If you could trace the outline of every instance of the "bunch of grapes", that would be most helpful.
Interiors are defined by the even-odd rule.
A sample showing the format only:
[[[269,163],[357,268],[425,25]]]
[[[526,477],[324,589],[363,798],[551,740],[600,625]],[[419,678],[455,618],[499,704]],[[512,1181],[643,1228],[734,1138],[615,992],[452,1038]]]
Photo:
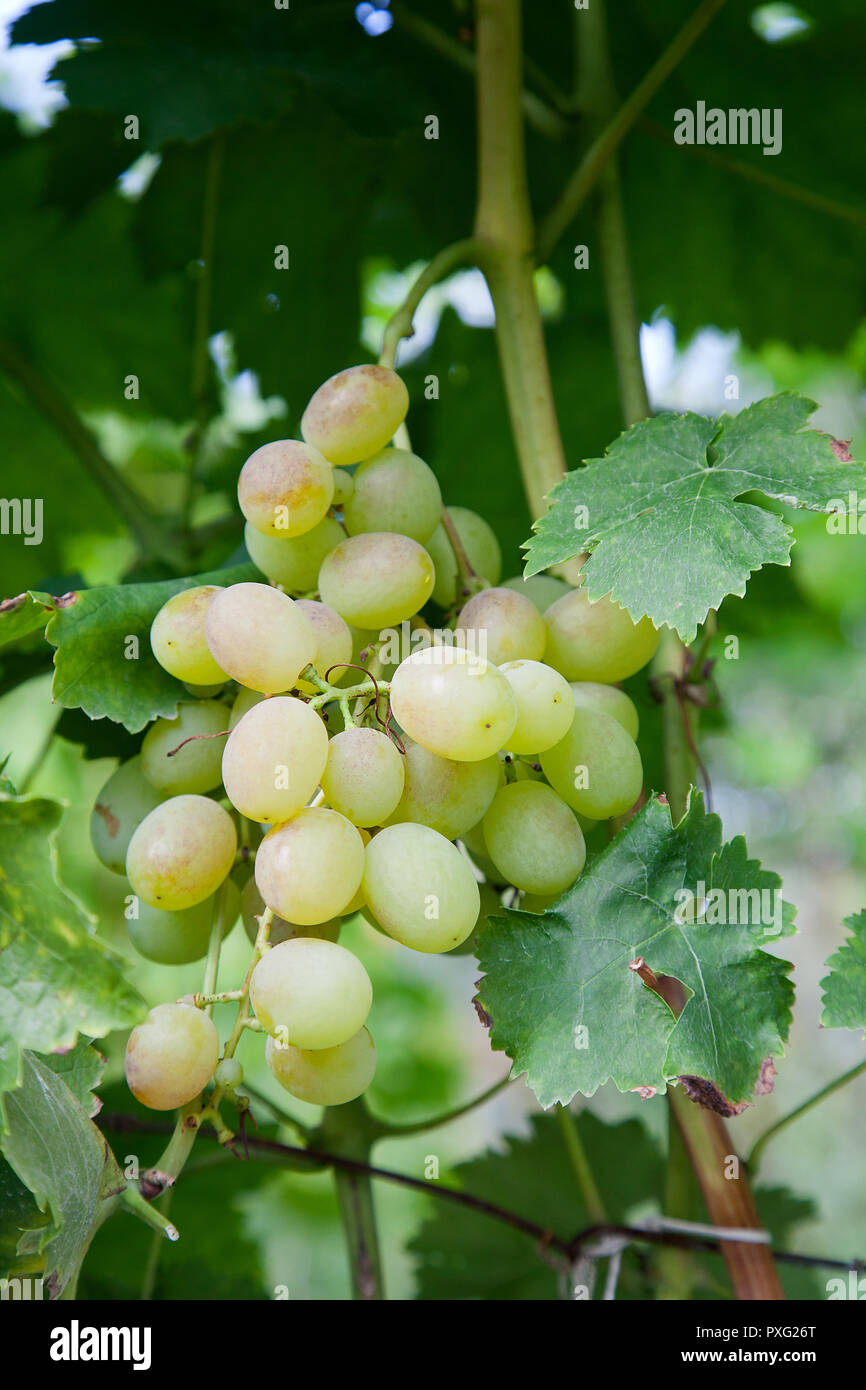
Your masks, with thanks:
[[[127,923],[132,943],[144,957],[171,965],[202,959],[240,917],[254,947],[250,971],[239,998],[240,1021],[267,1033],[266,1057],[274,1076],[291,1095],[322,1105],[345,1104],[368,1088],[376,1067],[376,1048],[365,1026],[373,996],[368,971],[338,940],[343,920],[358,913],[375,929],[411,950],[428,954],[471,949],[489,914],[505,904],[540,912],[574,883],[586,862],[585,830],[628,812],[643,791],[636,708],[617,683],[645,665],[659,636],[647,619],[635,624],[623,609],[549,575],[500,582],[501,557],[495,536],[481,515],[455,506],[444,511],[437,479],[423,459],[391,442],[408,412],[408,392],[394,370],[358,365],[330,378],[311,398],[301,423],[302,440],[275,441],[256,450],[242,467],[237,488],[250,556],[267,580],[180,590],[158,612],[150,633],[154,656],[190,693],[174,719],[156,719],[136,755],[117,770],[100,793],[91,824],[96,853],[109,868],[127,875],[139,913]],[[129,1037],[126,1078],[139,1101],[156,1110],[186,1105],[214,1078],[221,1095],[243,1080],[232,1038],[223,1050],[204,995],[159,1005]],[[399,625],[411,648],[396,661],[385,652]],[[444,612],[437,630],[419,615],[430,601]]]

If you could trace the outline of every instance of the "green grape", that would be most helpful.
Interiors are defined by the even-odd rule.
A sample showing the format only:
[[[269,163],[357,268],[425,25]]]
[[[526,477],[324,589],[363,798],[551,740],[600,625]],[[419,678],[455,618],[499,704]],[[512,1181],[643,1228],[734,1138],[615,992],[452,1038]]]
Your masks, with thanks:
[[[352,474],[343,468],[333,468],[335,487],[333,501],[334,506],[344,507],[351,497],[354,490],[354,478]]]
[[[255,873],[258,888],[267,905],[284,919],[302,926],[325,922],[345,912],[361,884],[364,865],[364,844],[356,827],[334,810],[318,807],[304,810],[266,835],[257,851]]]
[[[244,1074],[241,1064],[233,1057],[228,1057],[219,1062],[214,1074],[215,1083],[227,1090],[234,1090],[242,1083]]]
[[[350,727],[333,737],[329,742],[327,763],[321,779],[322,790],[329,805],[356,825],[365,827],[381,825],[393,811],[400,799],[404,785],[404,760],[392,740],[384,734],[371,729]]]
[[[561,895],[559,894],[543,895],[523,893],[520,898],[519,909],[526,912],[539,915],[543,914]]]
[[[515,726],[517,715],[516,701],[509,682],[494,665],[460,647],[432,646],[414,652],[400,664],[393,677],[390,695],[394,716],[410,738],[442,756],[461,761],[476,761],[489,757],[507,744]]]
[[[402,823],[380,830],[367,845],[363,884],[369,908],[378,923],[389,935],[409,948],[426,953],[445,952],[462,943],[472,931],[478,918],[480,903],[479,889],[470,864],[455,846],[429,827],[412,823]]]
[[[306,1049],[334,1048],[345,1042],[363,1027],[372,1004],[372,986],[366,970],[358,958],[339,944],[309,937],[295,937],[268,950],[254,969],[250,984],[250,999],[257,1018],[269,1034],[276,1035],[280,1042]]]
[[[321,599],[355,627],[377,630],[397,624],[417,613],[429,597],[433,586],[433,564],[424,547],[408,537],[392,533],[375,532],[349,537],[325,558],[320,571],[319,584]]]
[[[149,781],[165,795],[208,792],[220,784],[224,739],[211,737],[228,729],[229,711],[226,705],[215,701],[202,701],[197,703],[181,703],[175,720],[157,719],[145,735],[141,748],[141,766]]]
[[[243,463],[238,482],[238,497],[241,509],[248,522],[266,537],[288,539],[308,533],[322,521],[330,506],[334,491],[333,471],[329,462],[313,446],[292,440],[279,440],[260,447]]]
[[[277,824],[288,820],[306,806],[319,784],[328,754],[328,735],[320,716],[306,703],[294,696],[274,696],[255,705],[241,718],[227,739],[222,757],[222,778],[229,801],[241,814],[254,821]]]
[[[548,630],[544,660],[571,681],[590,681],[610,683],[624,679],[643,667],[653,656],[659,641],[659,632],[646,616],[635,625],[626,610],[606,596],[590,603],[582,586],[554,602],[544,615]]]
[[[516,754],[536,754],[560,741],[567,733],[573,719],[574,701],[568,684],[560,674],[545,664],[534,660],[517,660],[503,665],[500,669],[512,688],[517,707],[517,721],[509,741],[509,749]]]
[[[303,592],[314,590],[317,586],[319,569],[326,556],[346,537],[343,529],[333,517],[325,516],[317,525],[302,535],[289,539],[265,536],[247,521],[244,532],[244,542],[251,560],[271,581],[290,591]]]
[[[571,810],[550,787],[538,782],[513,782],[498,792],[483,821],[484,837],[489,855],[503,876],[511,883],[525,891],[542,894],[561,893],[574,882],[585,864],[586,852],[583,835]]]
[[[194,906],[213,894],[231,870],[237,847],[235,826],[229,814],[216,802],[204,796],[185,794],[164,801],[146,816],[131,837],[126,860],[126,870],[133,892],[146,903],[170,912]]]
[[[499,764],[495,756],[473,762],[462,762],[442,757],[410,739],[405,739],[406,751],[404,762],[405,781],[402,796],[386,823],[391,824],[411,822],[427,825],[449,840],[453,840],[478,823],[490,805],[499,785]]]
[[[208,685],[195,685],[188,682],[184,683],[186,691],[194,698],[200,700],[212,699],[221,694],[225,687],[225,681]]]
[[[214,598],[223,591],[221,586],[205,585],[184,590],[172,596],[157,613],[150,630],[150,641],[154,656],[160,665],[179,680],[196,685],[223,684],[228,677],[210,651],[205,637],[205,617]]]
[[[559,598],[571,592],[572,586],[550,574],[537,574],[528,578],[518,575],[501,581],[501,586],[523,594],[530,599],[542,614]]]
[[[140,755],[136,755],[120,765],[104,784],[98,795],[91,815],[90,828],[91,843],[97,856],[105,867],[118,874],[126,874],[126,853],[134,831],[144,818],[164,799],[143,774]]]
[[[214,1073],[219,1058],[219,1035],[208,1014],[186,1003],[165,1003],[151,1009],[145,1021],[131,1031],[126,1050],[125,1071],[128,1085],[135,1098],[150,1109],[169,1110],[188,1104],[201,1092]]]
[[[138,917],[127,919],[127,928],[130,940],[137,952],[145,958],[161,964],[180,965],[199,960],[206,955],[218,905],[218,893],[204,901],[181,911],[166,911],[143,902],[138,902]],[[227,883],[222,930],[223,940],[228,935],[237,920],[240,903],[240,893],[230,878]]]
[[[472,864],[481,872],[488,883],[504,889],[506,885],[500,872],[489,858],[483,833],[483,824],[482,822],[460,835],[460,840],[462,844],[470,854]]]
[[[637,709],[630,697],[617,686],[595,682],[571,682],[571,688],[576,703],[585,707],[597,709],[609,714],[620,723],[633,740],[637,741],[639,730],[639,718]]]
[[[334,685],[344,682],[348,674],[360,679],[361,673],[353,673],[347,668],[353,657],[353,644],[352,633],[345,621],[327,604],[317,601],[298,599],[295,604],[305,615],[312,626],[316,640],[316,652],[313,663],[318,674]],[[296,685],[304,692],[318,693],[317,688],[310,682],[299,680]]]
[[[539,764],[530,763],[523,758],[516,757],[512,762],[513,780],[518,781],[544,781],[544,776]],[[507,779],[503,774],[502,785],[507,784]],[[571,719],[570,714],[569,723]]]
[[[593,819],[606,819],[620,815],[631,808],[641,792],[643,775],[640,755],[634,742],[619,722],[606,712],[577,705],[569,732],[560,742],[540,754],[540,761],[548,781],[561,798],[576,811]]]
[[[295,937],[303,936],[337,941],[342,925],[342,917],[336,917],[328,921],[312,925],[302,926],[286,921],[278,915],[273,915],[269,930],[269,941],[272,946]],[[241,910],[244,929],[251,943],[255,945],[259,926],[257,919],[265,911],[265,904],[252,875],[243,888],[241,895]]]
[[[228,725],[228,730],[232,731],[240,720],[248,711],[269,697],[245,687],[241,687],[231,708]]]
[[[491,584],[497,584],[501,574],[502,561],[500,548],[496,536],[486,521],[474,511],[459,506],[450,506],[446,509],[474,571]],[[432,592],[433,600],[443,608],[450,608],[458,599],[457,588],[458,566],[450,540],[441,522],[425,544],[435,569],[435,580]]]
[[[273,1075],[283,1088],[296,1098],[315,1105],[328,1106],[340,1105],[355,1099],[368,1089],[376,1070],[376,1052],[372,1037],[366,1028],[361,1028],[356,1034],[338,1046],[313,1050],[281,1045],[269,1037],[266,1046],[266,1061]]]
[[[377,365],[365,364],[344,370],[331,377],[314,394],[302,415],[301,430],[304,440],[316,447],[333,465],[352,465],[374,455],[384,448],[406,416],[409,404],[408,392],[401,378],[391,369]]]
[[[315,658],[316,637],[307,617],[288,596],[267,585],[245,581],[225,589],[213,600],[206,617],[205,630],[208,644],[215,658],[237,682],[255,691],[270,695],[293,688],[301,670]]]
[[[405,449],[391,447],[364,461],[353,475],[354,489],[344,508],[345,525],[350,535],[369,532],[392,532],[402,534],[424,544],[440,523],[442,502],[439,485],[433,472],[421,458]]]
[[[522,659],[535,661],[541,659],[546,639],[546,629],[544,619],[528,597],[505,588],[488,588],[470,599],[460,612],[457,627],[461,643],[496,666],[506,662]]]

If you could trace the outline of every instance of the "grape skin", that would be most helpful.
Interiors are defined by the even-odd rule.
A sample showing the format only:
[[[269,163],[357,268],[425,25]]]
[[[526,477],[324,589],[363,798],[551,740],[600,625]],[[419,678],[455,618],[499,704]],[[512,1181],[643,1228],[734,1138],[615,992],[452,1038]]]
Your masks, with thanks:
[[[150,643],[155,658],[164,669],[181,681],[195,685],[208,685],[225,682],[227,675],[214,658],[208,646],[205,635],[205,619],[213,599],[223,591],[222,586],[204,585],[184,590],[172,596],[157,613],[150,630]]]
[[[344,1104],[355,1099],[366,1091],[374,1078],[376,1067],[376,1050],[371,1036],[365,1027],[337,1047],[306,1051],[292,1046],[282,1047],[269,1037],[266,1044],[266,1061],[273,1075],[283,1088],[296,1098],[315,1105],[328,1106]]]
[[[269,942],[273,946],[285,940],[300,936],[326,939],[334,942],[338,940],[342,924],[342,916],[321,923],[303,926],[286,921],[278,915],[273,915],[269,930]],[[257,918],[261,916],[266,906],[252,875],[242,889],[240,904],[244,929],[251,943],[255,946],[259,928]]]
[[[493,585],[497,584],[501,575],[502,559],[499,543],[490,526],[478,513],[462,507],[448,505],[446,509],[475,573]],[[458,566],[448,534],[441,522],[425,545],[435,567],[435,581],[431,596],[437,604],[444,608],[450,608],[457,599]]]
[[[521,659],[540,661],[545,647],[547,631],[543,617],[528,597],[503,587],[486,589],[469,600],[460,613],[457,628],[461,641],[467,648],[498,666],[504,663]]]
[[[127,928],[130,940],[137,952],[147,959],[161,964],[180,965],[200,960],[206,955],[217,908],[216,894],[200,903],[178,912],[165,911],[143,902],[138,903],[138,917],[127,919]],[[228,935],[237,920],[240,904],[240,895],[235,885],[230,880],[227,884],[222,933],[222,940]]]
[[[242,687],[239,691],[231,708],[228,726],[229,731],[232,731],[240,720],[248,711],[268,697],[259,692],[254,691],[246,687]]]
[[[308,619],[288,596],[267,585],[247,582],[234,585],[218,594],[209,607],[205,621],[205,631],[208,645],[215,659],[239,683],[253,690],[267,694],[281,693],[293,687],[301,670],[315,659],[316,638]]]
[[[184,794],[164,801],[146,816],[132,836],[126,858],[127,875],[134,893],[150,906],[175,911],[194,906],[213,894],[231,870],[237,847],[237,838],[234,823],[226,811],[214,801],[204,796]]]
[[[320,570],[319,585],[321,599],[354,627],[376,630],[397,624],[418,612],[430,596],[434,577],[433,563],[423,547],[408,537],[387,532],[371,532],[347,538],[326,557]]]
[[[495,666],[460,647],[432,646],[414,652],[401,663],[393,677],[390,695],[394,716],[410,738],[442,756],[459,761],[476,761],[489,757],[507,744],[516,724],[517,706],[511,686]]]
[[[540,762],[548,781],[561,798],[576,811],[592,819],[607,819],[623,814],[633,806],[642,789],[643,775],[640,755],[634,742],[616,719],[599,710],[577,705],[569,733],[557,744],[540,754]],[[587,787],[575,786],[578,769],[586,768]]]
[[[201,701],[194,703],[181,703],[175,720],[157,719],[146,734],[141,747],[141,766],[148,780],[165,795],[208,792],[220,785],[223,740],[211,736],[228,730],[229,709],[218,701]],[[178,745],[197,735],[207,735],[190,742],[178,749]]]
[[[573,719],[574,697],[568,684],[560,674],[541,662],[524,660],[505,663],[500,669],[512,688],[517,706],[517,720],[509,741],[509,749],[516,754],[536,754],[560,741],[567,733]]]
[[[268,907],[286,920],[302,926],[321,923],[343,914],[360,887],[364,868],[364,844],[356,827],[342,815],[330,809],[318,807],[301,811],[290,820],[270,831],[259,846],[256,857],[255,876],[259,890]]]
[[[423,953],[441,953],[461,944],[471,933],[478,918],[480,903],[479,889],[469,863],[455,846],[429,827],[411,823],[403,823],[380,830],[366,847],[363,885],[369,908],[378,923],[389,935],[406,946]]]
[[[328,735],[320,716],[304,702],[294,696],[273,696],[256,704],[244,714],[228,737],[222,756],[222,777],[227,796],[235,808],[251,820],[261,823],[279,823],[293,817],[306,805],[318,786],[328,755]]]
[[[591,603],[584,588],[580,587],[553,603],[544,613],[548,634],[543,660],[563,674],[568,681],[612,683],[626,678],[642,668],[653,656],[659,641],[659,632],[645,616],[636,625],[625,609],[606,596]]]
[[[265,536],[289,539],[309,532],[323,520],[330,506],[334,491],[333,471],[328,461],[312,446],[291,440],[282,440],[265,444],[251,454],[241,469],[238,485],[238,496],[241,510],[248,522]]]
[[[372,1001],[372,987],[367,972],[358,958],[338,944],[325,940],[299,937],[285,941],[269,950],[255,967],[250,984],[250,1000],[257,1017],[267,1032],[281,1041],[303,1049],[319,1049],[335,1047],[348,1040],[364,1026]]]
[[[625,692],[613,685],[586,681],[588,682],[572,682],[571,687],[576,703],[591,708],[597,709],[610,715],[620,723],[633,740],[637,741],[639,730],[639,716],[635,704]]]
[[[352,633],[345,621],[327,604],[317,601],[298,599],[296,605],[308,619],[314,631],[316,642],[316,652],[313,663],[317,673],[335,686],[351,675],[360,678],[360,673],[348,672],[348,663],[352,662],[353,650]],[[310,693],[318,693],[318,688],[310,682],[300,680],[296,683],[300,690]]]
[[[404,765],[405,778],[403,792],[396,807],[385,823],[392,824],[411,822],[427,825],[449,840],[457,839],[481,820],[497,791],[500,777],[500,766],[495,756],[472,762],[463,762],[445,758],[406,737]]]
[[[131,1092],[143,1105],[156,1110],[171,1110],[187,1104],[199,1094],[214,1073],[219,1058],[219,1037],[215,1026],[207,1014],[192,1006],[180,1003],[165,1003],[150,1010],[146,1020],[132,1030],[126,1049],[125,1074]]]
[[[367,728],[349,728],[330,739],[327,762],[320,782],[328,804],[357,826],[369,827],[382,824],[398,805],[404,786],[404,760],[393,742],[385,734]]]
[[[499,791],[483,821],[484,838],[490,858],[508,881],[524,891],[544,895],[561,893],[573,883],[583,869],[587,853],[582,833],[571,810],[549,786],[538,782],[514,782]]]
[[[91,815],[90,826],[91,843],[98,858],[105,867],[115,873],[125,876],[127,850],[134,831],[144,818],[163,801],[163,797],[144,776],[140,755],[135,755],[117,768],[100,790]]]
[[[396,448],[388,448],[361,463],[353,476],[354,489],[344,508],[345,526],[350,535],[368,532],[392,532],[407,536],[422,544],[429,539],[440,522],[442,503],[441,493],[434,473],[422,459],[407,450]]]
[[[269,579],[290,591],[304,592],[316,589],[319,570],[324,559],[345,537],[343,529],[333,517],[325,516],[317,525],[303,535],[288,539],[278,539],[262,534],[247,521],[244,532],[244,542],[251,560]]]
[[[542,615],[555,601],[571,592],[571,586],[563,580],[548,574],[537,574],[528,578],[518,575],[501,581],[502,586],[523,594],[530,599]]]
[[[350,465],[371,457],[385,447],[405,418],[409,407],[408,392],[401,378],[392,369],[372,364],[364,364],[343,370],[330,378],[314,393],[302,416],[301,430],[304,440],[313,445],[334,465]]]

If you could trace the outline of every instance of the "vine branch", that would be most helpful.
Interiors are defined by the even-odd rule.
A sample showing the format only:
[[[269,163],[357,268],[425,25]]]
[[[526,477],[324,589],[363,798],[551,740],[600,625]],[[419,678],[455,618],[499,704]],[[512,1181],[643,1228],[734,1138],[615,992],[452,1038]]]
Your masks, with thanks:
[[[379,362],[380,366],[394,367],[397,349],[401,340],[414,336],[413,319],[420,303],[427,291],[458,267],[464,265],[477,266],[483,256],[484,247],[476,238],[465,238],[442,249],[431,260],[412,285],[403,302],[390,318],[385,329]]]

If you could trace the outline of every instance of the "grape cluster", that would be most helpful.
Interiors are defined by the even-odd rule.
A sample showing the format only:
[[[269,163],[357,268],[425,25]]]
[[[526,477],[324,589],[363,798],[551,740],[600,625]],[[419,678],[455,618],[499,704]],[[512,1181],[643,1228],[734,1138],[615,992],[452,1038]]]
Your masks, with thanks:
[[[467,949],[502,902],[539,912],[571,886],[584,867],[586,829],[630,810],[643,789],[636,706],[616,684],[650,660],[659,636],[647,619],[635,624],[622,608],[548,575],[502,582],[499,543],[481,515],[455,506],[444,511],[436,477],[421,457],[390,443],[409,409],[405,385],[391,369],[367,365],[340,372],[316,391],[302,416],[302,439],[267,443],[246,459],[237,484],[249,555],[268,581],[189,587],[172,596],[152,622],[151,643],[156,660],[191,692],[174,719],[156,719],[135,755],[102,788],[92,819],[93,846],[106,867],[127,875],[139,910],[129,923],[131,943],[147,958],[172,965],[198,960],[241,916],[255,951],[247,992],[274,1077],[293,1095],[324,1106],[347,1102],[365,1091],[376,1069],[376,1049],[365,1026],[373,996],[362,961],[338,942],[342,921],[356,912],[383,934],[423,954]],[[221,1058],[217,1030],[198,996],[157,1006],[129,1038],[126,1078],[137,1099],[157,1110],[187,1104],[215,1076],[217,1087],[231,1092],[243,1077],[230,1047]],[[401,624],[412,648],[397,661],[385,656],[386,641]],[[419,616],[429,600],[446,612],[438,631]]]

